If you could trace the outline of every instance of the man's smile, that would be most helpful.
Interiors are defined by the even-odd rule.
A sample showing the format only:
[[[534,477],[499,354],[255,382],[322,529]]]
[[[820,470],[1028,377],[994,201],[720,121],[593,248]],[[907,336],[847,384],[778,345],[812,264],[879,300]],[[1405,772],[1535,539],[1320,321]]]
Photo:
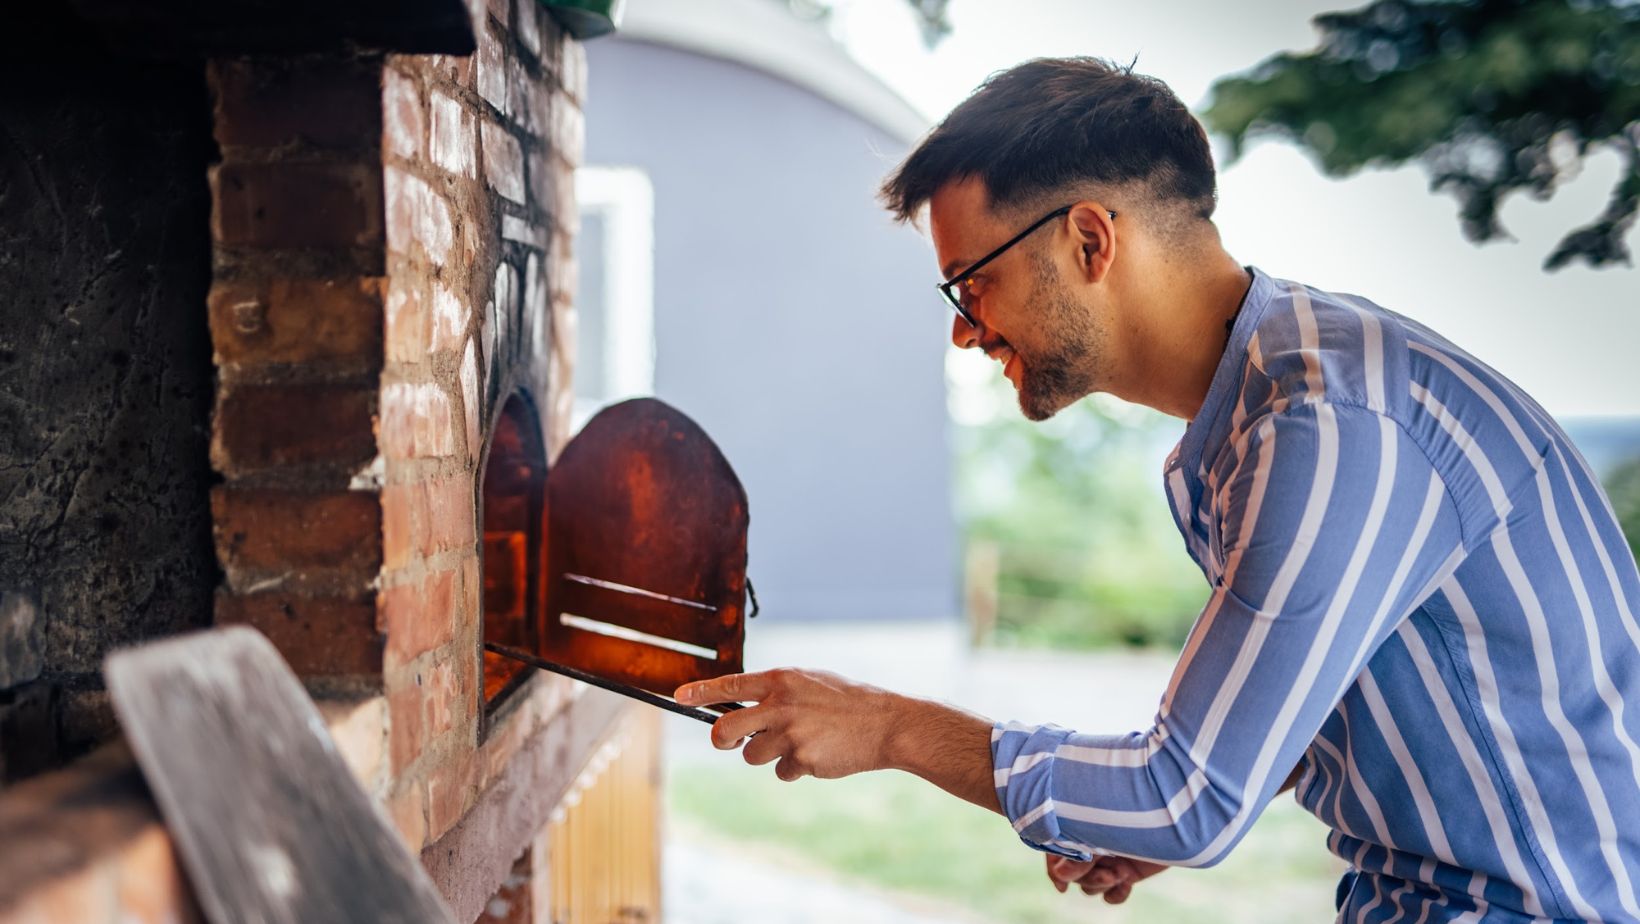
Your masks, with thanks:
[[[1002,364],[1004,376],[1017,385],[1013,372],[1017,364],[1017,355],[1011,347],[1005,343],[998,343],[985,349],[986,355]]]

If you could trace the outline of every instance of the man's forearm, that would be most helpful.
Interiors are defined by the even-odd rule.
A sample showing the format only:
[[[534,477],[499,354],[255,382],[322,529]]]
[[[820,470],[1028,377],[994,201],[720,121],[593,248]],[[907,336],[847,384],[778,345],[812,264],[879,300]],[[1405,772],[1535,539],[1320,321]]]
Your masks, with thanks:
[[[994,783],[990,738],[993,725],[989,720],[944,704],[895,694],[890,714],[892,722],[885,744],[884,768],[901,770],[923,778],[951,794],[1001,815]]]
[[[984,718],[942,703],[893,694],[892,727],[885,743],[884,768],[902,770],[923,778],[955,796],[1000,814],[994,781],[990,739],[993,723]],[[1303,771],[1302,762],[1293,768],[1277,792],[1287,792],[1295,787]]]

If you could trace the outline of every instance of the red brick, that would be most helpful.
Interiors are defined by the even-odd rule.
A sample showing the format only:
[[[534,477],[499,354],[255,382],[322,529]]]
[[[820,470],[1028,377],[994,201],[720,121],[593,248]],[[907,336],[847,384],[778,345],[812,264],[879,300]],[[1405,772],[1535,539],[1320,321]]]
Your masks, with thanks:
[[[560,297],[571,298],[575,295],[578,282],[578,274],[573,245],[573,237],[562,232],[554,235],[548,254],[546,275],[551,295],[556,299]]]
[[[507,77],[506,60],[500,40],[496,37],[494,29],[481,25],[476,30],[477,47],[475,55],[476,88],[480,96],[497,109],[504,112],[507,104]]]
[[[375,371],[381,364],[383,318],[381,277],[365,277],[341,280],[307,279],[276,279],[259,282],[216,281],[211,289],[207,304],[217,363],[247,366],[311,363]]]
[[[584,115],[578,104],[565,93],[560,92],[553,95],[549,109],[551,120],[551,129],[548,137],[552,148],[572,167],[579,167],[583,161],[585,142],[585,124]]]
[[[398,787],[386,800],[387,811],[406,846],[413,853],[418,853],[427,841],[427,818],[425,785],[423,781],[416,780]]]
[[[398,569],[416,559],[455,549],[476,547],[475,517],[472,480],[463,475],[452,478],[386,486],[382,492],[384,557],[387,569]]]
[[[319,493],[239,488],[225,484],[212,490],[212,518],[218,557],[233,579],[235,570],[321,571],[372,581],[381,563],[381,513],[378,495],[369,492],[351,491]]]
[[[433,55],[426,59],[432,73],[438,78],[460,87],[471,89],[473,85],[474,55],[455,56],[451,55]]]
[[[469,709],[472,683],[465,675],[473,672],[462,667],[469,662],[477,663],[476,653],[451,654],[403,679],[402,685],[388,693],[392,771],[396,777],[442,735],[455,728],[458,718],[476,710]]]
[[[454,227],[450,208],[443,198],[424,181],[397,168],[387,167],[384,172],[388,248],[396,253],[411,255],[417,244],[433,263],[442,264],[447,260],[454,241]]]
[[[404,686],[390,692],[387,696],[389,719],[389,746],[391,774],[398,778],[405,769],[410,766],[425,748],[428,738],[424,718],[424,691],[413,679]]]
[[[549,80],[560,73],[566,45],[572,43],[560,23],[552,15],[542,15],[540,19],[541,36],[540,71]]]
[[[380,62],[349,56],[306,56],[299,59],[259,58],[213,58],[207,70],[215,98],[214,134],[222,146],[277,147],[297,142],[328,148],[375,149],[381,136]]]
[[[548,107],[551,93],[545,81],[531,76],[521,59],[513,58],[509,65],[508,103],[507,110],[513,124],[522,130],[537,137],[545,136],[550,125]]]
[[[377,390],[370,386],[318,385],[227,385],[219,389],[214,421],[211,452],[214,468],[231,476],[276,468],[322,465],[357,469],[375,457],[374,410]]]
[[[559,158],[550,158],[549,167],[551,172],[553,198],[542,206],[548,211],[551,222],[558,234],[573,236],[579,231],[580,222],[578,205],[574,190],[574,171]]]
[[[556,161],[544,147],[538,147],[528,155],[529,188],[532,205],[551,214],[561,206],[554,199],[558,192],[556,185],[559,178],[553,168]],[[567,174],[563,179],[568,180]],[[507,236],[504,229],[503,236]]]
[[[546,250],[548,230],[545,228],[512,215],[502,215],[501,220],[501,235],[503,239],[513,241],[541,251]],[[532,183],[538,175],[535,169],[537,155],[531,154],[531,173]],[[543,202],[541,198],[532,193],[535,203]],[[543,171],[542,175],[551,175]]]
[[[458,621],[456,588],[460,575],[454,570],[444,570],[431,573],[418,580],[386,589],[378,595],[379,618],[387,633],[386,656],[390,667],[405,664],[428,652],[453,642]]]
[[[541,51],[539,16],[535,2],[524,2],[519,4],[516,19],[512,31],[519,41],[532,55],[539,56]]]
[[[370,599],[309,598],[278,592],[243,595],[221,590],[216,597],[216,621],[218,625],[243,624],[255,627],[271,640],[296,673],[303,676],[365,676],[379,679],[383,669],[383,637],[376,624],[376,604]]]
[[[430,319],[421,295],[416,289],[396,280],[387,297],[386,316],[387,359],[394,362],[417,363],[426,361],[429,357],[429,337]]]
[[[476,139],[473,116],[464,105],[451,97],[436,91],[430,97],[431,132],[429,138],[430,156],[433,162],[448,171],[466,177],[474,177],[476,160],[474,152]]]
[[[565,34],[561,39],[561,56],[558,70],[560,81],[568,95],[579,103],[585,103],[587,84],[587,64],[584,46],[578,41]]]
[[[521,204],[526,200],[525,177],[522,150],[517,139],[500,125],[486,121],[482,126],[483,162],[487,183],[502,196]]]
[[[482,765],[476,750],[468,749],[457,757],[440,763],[429,772],[427,779],[427,798],[429,838],[435,841],[457,823],[476,800]]]
[[[380,422],[380,448],[383,453],[394,458],[446,457],[455,452],[454,411],[446,394],[438,385],[431,383],[412,384],[395,383],[384,386],[381,391]]]
[[[471,312],[462,296],[435,282],[433,290],[433,309],[431,313],[430,347],[433,352],[452,352],[460,349],[464,341]]]
[[[415,80],[392,68],[383,71],[381,106],[383,110],[383,136],[387,152],[408,159],[420,158],[426,149],[426,118],[419,88]]]
[[[210,171],[213,194],[212,230],[218,243],[231,246],[293,248],[348,248],[381,243],[383,203],[379,165],[293,162],[251,163],[227,162]]]
[[[384,570],[396,570],[402,568],[411,561],[415,553],[416,540],[414,520],[420,485],[385,485],[381,492]]]
[[[541,258],[532,252],[527,257],[522,296],[524,316],[528,319],[525,326],[532,326],[538,329],[550,325],[550,294],[547,280],[543,271]]]
[[[424,482],[425,506],[424,524],[420,551],[426,556],[454,549],[476,547],[475,518],[475,493],[471,479],[463,475],[444,480]]]
[[[475,344],[469,340],[465,349],[458,376],[462,392],[467,458],[468,464],[476,464],[481,449],[479,439],[483,399],[478,376]]]

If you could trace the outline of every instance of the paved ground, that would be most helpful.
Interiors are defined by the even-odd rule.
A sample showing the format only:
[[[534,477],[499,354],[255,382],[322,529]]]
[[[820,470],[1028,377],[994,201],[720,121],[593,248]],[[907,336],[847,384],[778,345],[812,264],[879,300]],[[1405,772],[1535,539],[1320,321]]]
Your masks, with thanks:
[[[969,650],[963,626],[844,623],[821,627],[760,622],[752,624],[746,648],[749,671],[784,665],[821,668],[896,690],[948,701],[996,719],[1047,721],[1087,730],[1120,731],[1148,727],[1166,684],[1172,658],[1161,656]],[[957,910],[867,890],[787,856],[755,853],[747,847],[676,830],[669,832],[665,869],[666,920],[671,924],[835,924],[961,924],[977,920]],[[738,754],[713,750],[704,725],[679,717],[667,721],[667,761],[695,764],[740,760]]]

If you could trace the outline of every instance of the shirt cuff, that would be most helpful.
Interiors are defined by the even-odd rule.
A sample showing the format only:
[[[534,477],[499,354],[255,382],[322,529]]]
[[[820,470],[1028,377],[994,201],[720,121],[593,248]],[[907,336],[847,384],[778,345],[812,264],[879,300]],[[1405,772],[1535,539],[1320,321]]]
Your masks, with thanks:
[[[1081,860],[1107,853],[1063,836],[1052,796],[1052,782],[1057,748],[1074,732],[1054,725],[1032,726],[1011,722],[993,725],[991,743],[995,788],[1000,806],[1023,843],[1036,850]]]

